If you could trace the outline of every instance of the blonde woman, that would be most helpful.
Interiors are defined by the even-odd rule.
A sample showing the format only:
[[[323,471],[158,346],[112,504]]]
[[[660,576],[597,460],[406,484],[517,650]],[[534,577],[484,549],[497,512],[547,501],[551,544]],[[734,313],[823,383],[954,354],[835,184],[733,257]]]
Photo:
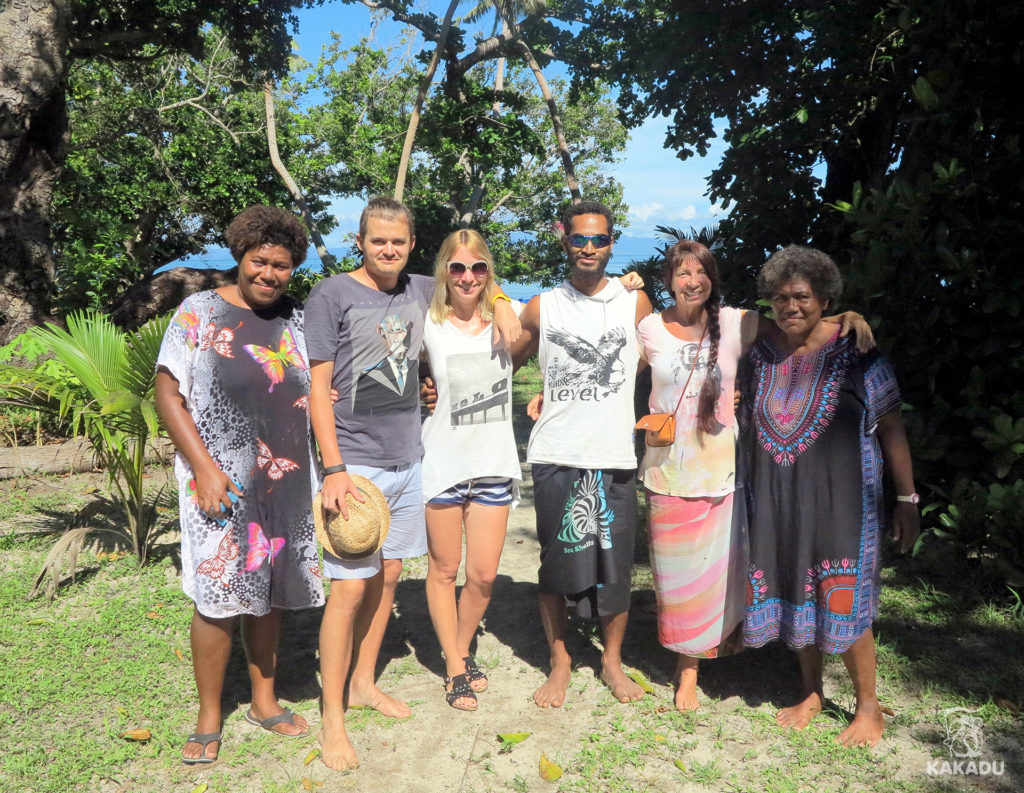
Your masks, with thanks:
[[[505,536],[509,510],[517,504],[521,473],[511,421],[511,393],[512,361],[502,343],[492,339],[492,308],[499,291],[495,286],[493,258],[482,236],[474,230],[458,230],[447,237],[441,246],[435,263],[435,288],[424,332],[424,345],[438,393],[435,411],[422,425],[423,454],[422,473],[429,555],[426,589],[429,611],[444,656],[446,700],[454,708],[469,711],[477,709],[477,693],[484,691],[489,683],[470,653],[470,645],[489,603]],[[461,563],[463,531],[466,538],[466,582],[456,602],[455,581]]]

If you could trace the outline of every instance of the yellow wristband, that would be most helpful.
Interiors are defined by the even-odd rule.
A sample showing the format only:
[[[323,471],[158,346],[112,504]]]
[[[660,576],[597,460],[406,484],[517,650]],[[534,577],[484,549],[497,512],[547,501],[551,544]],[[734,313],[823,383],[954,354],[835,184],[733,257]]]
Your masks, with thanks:
[[[507,295],[502,292],[497,292],[492,299],[491,307],[493,311],[497,301],[500,300],[504,300],[511,303],[511,299]]]

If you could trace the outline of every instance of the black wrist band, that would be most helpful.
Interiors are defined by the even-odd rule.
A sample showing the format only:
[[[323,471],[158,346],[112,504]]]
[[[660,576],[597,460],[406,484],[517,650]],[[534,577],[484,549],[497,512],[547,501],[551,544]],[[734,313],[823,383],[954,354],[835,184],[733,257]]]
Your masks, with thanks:
[[[333,474],[347,471],[347,466],[343,463],[327,467],[324,470],[324,476]]]

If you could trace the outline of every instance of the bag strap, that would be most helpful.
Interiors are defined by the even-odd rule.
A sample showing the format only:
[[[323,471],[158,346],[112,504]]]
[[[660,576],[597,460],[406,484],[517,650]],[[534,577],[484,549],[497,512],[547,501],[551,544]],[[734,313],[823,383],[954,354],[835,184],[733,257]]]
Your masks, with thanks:
[[[697,349],[688,376],[676,405],[671,415],[675,417],[682,400],[685,395],[699,359],[700,350],[707,327],[707,322],[702,330],[700,338],[697,344]]]

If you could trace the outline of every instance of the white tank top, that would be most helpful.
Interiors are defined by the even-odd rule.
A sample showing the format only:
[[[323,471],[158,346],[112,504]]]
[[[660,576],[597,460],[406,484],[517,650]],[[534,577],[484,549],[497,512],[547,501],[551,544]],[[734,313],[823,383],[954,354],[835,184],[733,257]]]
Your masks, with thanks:
[[[518,503],[518,486],[522,476],[512,424],[512,363],[501,342],[493,345],[491,323],[475,336],[467,334],[448,321],[436,323],[428,315],[424,330],[424,345],[437,390],[437,401],[434,413],[425,420],[422,429],[424,452],[422,467],[422,487],[425,502],[458,483],[478,477],[505,477],[513,480],[513,504]],[[522,307],[522,303],[512,303],[517,315]]]
[[[584,295],[567,282],[540,296],[539,362],[544,378],[544,401],[541,416],[531,432],[527,461],[595,469],[632,469],[637,466],[633,442],[634,412],[633,400],[639,350],[635,328],[637,295],[625,290],[617,279],[609,279],[603,289],[591,296]]]

